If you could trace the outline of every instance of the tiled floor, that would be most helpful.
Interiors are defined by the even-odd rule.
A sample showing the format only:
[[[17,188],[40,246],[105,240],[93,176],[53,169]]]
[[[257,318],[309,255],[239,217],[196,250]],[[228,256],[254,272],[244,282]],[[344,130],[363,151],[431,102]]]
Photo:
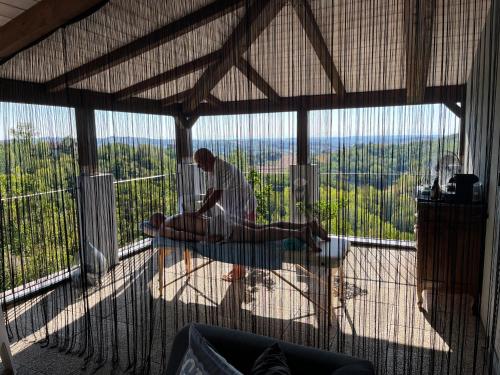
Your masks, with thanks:
[[[416,305],[415,274],[415,251],[369,247],[353,247],[345,260],[346,276],[346,303],[342,308],[337,298],[332,298],[333,314],[328,314],[329,289],[327,269],[309,269],[312,274],[291,264],[285,264],[283,269],[275,273],[250,269],[244,281],[231,284],[221,281],[221,275],[230,269],[229,265],[215,262],[197,271],[188,279],[184,277],[171,281],[184,274],[183,261],[166,267],[167,286],[161,299],[158,292],[156,262],[150,250],[122,262],[87,299],[72,293],[69,285],[62,286],[45,296],[20,304],[8,311],[12,333],[27,337],[11,344],[18,374],[75,374],[95,371],[99,374],[134,372],[143,373],[143,364],[149,364],[152,374],[161,373],[167,359],[175,331],[189,321],[198,321],[246,330],[294,342],[346,353],[371,360],[380,374],[448,373],[457,374],[483,373],[485,338],[482,328],[470,311],[470,301],[462,296],[438,297],[428,313],[420,312]],[[94,354],[83,370],[85,356]],[[207,259],[195,259],[195,265],[201,265]],[[91,330],[83,329],[91,324]],[[93,332],[88,338],[85,332]]]

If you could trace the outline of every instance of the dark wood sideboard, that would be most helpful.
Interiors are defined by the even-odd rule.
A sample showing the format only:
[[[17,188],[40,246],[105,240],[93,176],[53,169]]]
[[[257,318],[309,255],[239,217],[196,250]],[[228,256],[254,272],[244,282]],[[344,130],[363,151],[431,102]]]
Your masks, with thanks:
[[[473,311],[476,311],[478,298],[481,290],[482,276],[483,245],[485,222],[485,204],[462,204],[446,202],[418,200],[417,205],[417,222],[416,227],[417,249],[417,288],[418,306],[422,308],[422,292],[426,289],[448,293],[464,293],[470,295],[474,302]]]

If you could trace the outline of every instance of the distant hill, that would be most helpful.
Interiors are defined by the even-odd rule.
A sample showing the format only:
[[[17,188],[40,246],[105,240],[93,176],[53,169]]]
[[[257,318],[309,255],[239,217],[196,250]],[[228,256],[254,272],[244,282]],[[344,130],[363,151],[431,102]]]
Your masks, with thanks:
[[[270,138],[258,138],[256,139],[238,139],[222,140],[218,139],[214,140],[207,139],[199,140],[193,140],[193,146],[194,150],[203,147],[210,148],[215,154],[226,155],[240,149],[244,151],[252,150],[252,154],[267,154],[271,152],[283,154],[295,153],[296,139],[292,138],[268,139]],[[319,154],[326,152],[333,152],[343,148],[349,148],[355,145],[378,144],[388,145],[427,141],[436,139],[440,136],[434,135],[414,135],[410,136],[392,135],[386,136],[359,136],[337,137],[312,137],[310,141],[310,148],[312,153]],[[97,141],[98,146],[116,143],[132,146],[147,145],[166,148],[170,148],[175,146],[175,140],[171,139],[163,139],[140,137],[114,137],[98,138]],[[62,142],[65,138],[37,138],[37,140],[56,144]],[[8,141],[4,141],[1,143],[8,143]],[[268,159],[267,155],[264,159]]]
[[[329,151],[344,147],[350,147],[357,144],[382,144],[405,143],[417,141],[429,140],[439,137],[435,135],[412,136],[391,135],[387,136],[361,136],[339,137],[312,137],[310,141],[310,148],[316,152]],[[255,139],[248,139],[212,140],[208,139],[198,140],[193,140],[193,148],[207,147],[216,151],[230,152],[237,148],[258,150],[259,149],[273,148],[285,152],[291,151],[295,148],[296,142],[296,138],[282,138],[278,139],[260,138]],[[130,145],[140,145],[144,144],[167,147],[174,147],[175,141],[171,139],[162,140],[154,138],[134,137],[107,137],[107,138],[97,138],[98,145],[113,143],[118,143]]]

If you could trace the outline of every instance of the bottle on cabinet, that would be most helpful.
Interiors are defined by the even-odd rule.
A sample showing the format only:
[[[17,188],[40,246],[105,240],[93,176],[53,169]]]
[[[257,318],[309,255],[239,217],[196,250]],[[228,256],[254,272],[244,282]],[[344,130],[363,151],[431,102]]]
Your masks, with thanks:
[[[430,198],[432,200],[439,200],[441,196],[441,187],[440,189],[438,178],[435,178],[431,189]]]

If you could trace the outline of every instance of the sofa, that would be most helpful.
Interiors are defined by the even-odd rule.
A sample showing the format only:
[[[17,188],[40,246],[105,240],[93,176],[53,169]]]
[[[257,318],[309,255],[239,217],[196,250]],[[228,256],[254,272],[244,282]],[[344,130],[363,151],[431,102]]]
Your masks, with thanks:
[[[292,374],[339,375],[355,374],[364,375],[371,375],[375,373],[371,362],[346,355],[293,344],[267,337],[241,331],[200,324],[193,325],[210,344],[215,351],[223,357],[238,370],[245,374],[250,373],[254,362],[264,350],[277,342],[285,355],[289,367]],[[187,325],[178,332],[174,340],[167,368],[167,374],[176,374],[189,345],[189,330],[192,325]]]

